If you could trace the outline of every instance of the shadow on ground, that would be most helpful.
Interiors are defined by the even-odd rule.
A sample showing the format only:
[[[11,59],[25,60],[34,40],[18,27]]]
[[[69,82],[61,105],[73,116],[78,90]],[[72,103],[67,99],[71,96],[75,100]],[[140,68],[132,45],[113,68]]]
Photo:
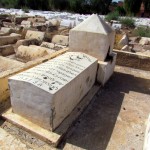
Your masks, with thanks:
[[[145,79],[132,76],[132,75],[115,72],[111,79],[107,84],[99,93],[96,97],[96,98],[81,116],[79,120],[75,125],[75,126],[71,134],[67,139],[66,142],[81,148],[91,150],[105,150],[107,147],[111,136],[118,116],[121,109],[126,109],[121,107],[122,105],[125,94],[127,94],[131,91],[147,94],[150,94],[149,88],[150,86],[150,80]]]

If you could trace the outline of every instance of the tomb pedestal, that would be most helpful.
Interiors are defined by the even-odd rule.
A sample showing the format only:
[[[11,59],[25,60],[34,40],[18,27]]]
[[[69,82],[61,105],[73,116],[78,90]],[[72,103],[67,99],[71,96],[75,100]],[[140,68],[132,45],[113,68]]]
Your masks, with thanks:
[[[103,62],[104,61],[98,61],[98,70],[97,77],[97,81],[104,86],[105,84],[109,79],[112,75],[114,71],[116,62],[117,54],[116,53],[112,53],[111,56],[112,56],[112,60],[107,61]]]
[[[68,52],[62,55],[47,62],[30,69],[24,72],[18,74],[14,76],[9,79],[9,83],[11,94],[11,103],[14,113],[18,114],[44,128],[52,131],[57,128],[60,124],[72,111],[81,100],[87,93],[91,88],[94,85],[97,71],[97,59],[93,57],[83,53]]]

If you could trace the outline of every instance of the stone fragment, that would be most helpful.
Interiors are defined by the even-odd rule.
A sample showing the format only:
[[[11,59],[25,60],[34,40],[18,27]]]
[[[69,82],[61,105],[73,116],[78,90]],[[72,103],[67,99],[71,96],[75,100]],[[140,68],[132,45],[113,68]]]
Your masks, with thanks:
[[[97,59],[93,57],[83,53],[75,52],[68,52],[49,61],[14,76],[9,79],[9,83],[11,94],[11,101],[13,112],[18,114],[48,130],[53,130],[57,128],[61,123],[71,112],[92,87],[95,82],[96,75],[97,71]]]
[[[48,48],[34,45],[30,45],[29,47],[32,47],[39,50],[39,51],[43,51],[43,50],[47,52],[49,54],[51,54],[55,52],[55,50]]]
[[[117,54],[116,53],[112,53],[111,56],[112,56],[112,60],[106,61],[107,62],[99,61],[98,62],[98,70],[97,77],[97,81],[104,86],[105,84],[109,79],[112,75],[113,74],[116,62]]]
[[[23,39],[25,40],[21,40],[17,41],[16,46],[15,44],[16,49],[20,46],[22,45],[26,46],[33,45],[39,45],[39,41],[36,39]]]
[[[129,47],[130,46],[126,45],[124,47],[123,46],[121,50],[124,51],[129,51]]]
[[[120,48],[121,47],[122,48],[123,46],[124,48],[124,46],[129,44],[128,38],[126,34],[125,33],[121,39],[118,44]]]
[[[64,46],[68,46],[69,44],[69,37],[68,36],[58,35],[54,35],[52,39],[52,43],[57,44],[63,45]]]
[[[52,49],[56,46],[54,45],[56,44],[47,42],[42,42],[41,47],[44,47]]]
[[[4,46],[0,46],[0,53],[2,56],[6,56],[11,55],[15,53],[14,48],[12,45],[6,45]]]
[[[24,20],[21,22],[21,26],[26,27],[31,27],[32,25],[33,24],[29,21]]]
[[[52,20],[45,21],[47,22],[45,23],[48,27],[53,26],[60,26],[60,21],[56,19],[52,19]]]
[[[12,33],[13,31],[13,29],[11,28],[2,27],[0,31],[4,33]]]
[[[103,61],[106,59],[107,55],[111,54],[114,46],[115,35],[115,31],[103,20],[97,15],[93,15],[78,25],[74,28],[70,30],[69,39],[69,47],[70,51],[80,51],[91,55],[97,58],[102,61]]]
[[[21,35],[17,34],[12,34],[9,36],[1,36],[0,39],[0,46],[11,44],[15,44],[17,41],[21,39]]]
[[[25,39],[36,39],[41,42],[42,42],[45,36],[45,33],[44,32],[36,31],[28,30],[26,34]]]
[[[46,50],[44,49],[39,49],[35,47],[21,46],[19,46],[17,52],[16,53],[16,57],[25,61],[29,61],[34,60],[38,58],[42,57],[48,54]]]
[[[150,50],[150,44],[148,45],[143,45],[143,49],[148,50]]]
[[[144,37],[143,36],[139,42],[139,44],[144,45],[148,45],[150,42],[150,38]]]
[[[137,52],[141,52],[143,48],[142,45],[138,44],[134,44],[133,47],[133,51]]]

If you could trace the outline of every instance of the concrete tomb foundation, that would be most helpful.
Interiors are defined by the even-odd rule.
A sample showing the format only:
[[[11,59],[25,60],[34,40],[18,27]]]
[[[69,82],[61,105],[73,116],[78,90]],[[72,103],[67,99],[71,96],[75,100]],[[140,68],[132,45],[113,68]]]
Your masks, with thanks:
[[[52,131],[58,127],[61,123],[71,112],[92,87],[95,82],[97,70],[97,59],[93,57],[83,53],[77,52],[68,52],[49,61],[23,72],[9,78],[9,82],[11,97],[11,102],[12,108],[14,113],[18,114],[23,117],[44,128]]]
[[[100,84],[105,85],[105,84],[109,79],[112,75],[114,71],[116,62],[117,54],[116,53],[112,53],[111,56],[112,56],[112,60],[107,61],[103,62],[105,61],[98,61],[98,67],[97,80]]]

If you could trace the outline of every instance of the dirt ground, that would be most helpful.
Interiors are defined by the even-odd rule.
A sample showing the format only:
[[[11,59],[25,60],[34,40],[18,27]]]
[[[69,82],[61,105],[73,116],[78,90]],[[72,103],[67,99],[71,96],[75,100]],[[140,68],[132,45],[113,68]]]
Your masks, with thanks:
[[[61,146],[60,144],[60,149],[71,150],[87,149],[90,150],[142,150],[144,141],[144,135],[146,127],[146,121],[150,112],[150,72],[125,67],[121,67],[117,66],[114,74],[104,88],[99,91],[87,109],[86,109],[77,122],[69,133],[66,139],[63,140]],[[30,142],[30,140],[25,142],[20,138],[21,141],[30,147],[29,149],[35,149],[40,148],[40,144],[37,142]],[[12,134],[7,127],[5,130],[10,134]],[[1,119],[1,126],[5,125]],[[47,144],[41,143],[41,150],[42,146]],[[30,139],[36,141],[34,137]],[[6,138],[3,144],[6,144]],[[34,146],[37,144],[39,146]],[[50,147],[47,149],[51,149]],[[1,137],[0,142],[1,143]],[[1,149],[2,144],[0,148]]]

